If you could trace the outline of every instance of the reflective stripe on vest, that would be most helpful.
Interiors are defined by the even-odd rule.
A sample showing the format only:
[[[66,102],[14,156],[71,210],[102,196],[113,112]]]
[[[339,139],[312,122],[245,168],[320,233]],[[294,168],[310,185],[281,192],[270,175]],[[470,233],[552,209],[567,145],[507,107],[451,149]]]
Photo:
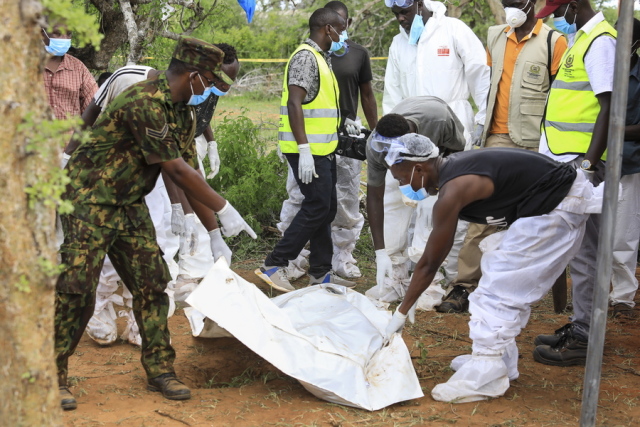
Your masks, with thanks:
[[[313,53],[318,64],[320,83],[317,96],[310,102],[302,105],[306,136],[309,143],[312,154],[322,156],[334,153],[338,142],[338,129],[340,117],[338,103],[339,91],[336,79],[324,58],[311,46],[304,44],[297,48],[291,56],[292,57],[301,50],[305,49]],[[285,71],[280,110],[280,122],[278,136],[280,148],[283,153],[298,153],[298,145],[293,134],[289,120],[287,104],[289,94],[288,89],[288,73],[289,63]]]
[[[601,21],[589,34],[579,31],[574,45],[566,51],[562,59],[562,63],[555,80],[552,85],[547,104],[547,109],[543,125],[550,151],[556,155],[569,154],[582,154],[586,153],[591,143],[594,128],[600,109],[599,103],[592,89],[586,69],[584,59],[591,45],[596,38],[602,36],[616,37],[616,31],[605,21]],[[601,158],[606,161],[606,150]]]
[[[338,133],[332,134],[307,134],[307,139],[312,149],[314,147],[310,144],[329,144],[338,138]],[[279,132],[279,138],[281,149],[282,150],[282,142],[296,142],[296,147],[298,145],[292,132]],[[319,155],[327,155],[325,154],[319,154],[312,150],[312,154]],[[284,152],[298,153],[296,148],[296,151],[282,151]],[[335,149],[331,152],[335,151]]]
[[[334,108],[332,109],[314,109],[312,110],[303,108],[303,112],[304,118],[339,118],[338,110]],[[288,107],[284,106],[280,106],[280,114],[288,116]]]

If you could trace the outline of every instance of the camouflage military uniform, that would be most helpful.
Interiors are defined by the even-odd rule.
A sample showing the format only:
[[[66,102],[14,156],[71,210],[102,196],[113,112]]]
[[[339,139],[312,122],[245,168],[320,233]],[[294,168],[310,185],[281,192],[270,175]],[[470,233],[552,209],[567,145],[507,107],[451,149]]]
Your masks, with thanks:
[[[198,168],[193,140],[195,125],[193,108],[181,103],[173,104],[166,76],[162,74],[156,78],[135,84],[116,97],[94,125],[90,142],[81,145],[72,156],[68,170],[71,181],[62,197],[72,202],[75,208],[73,214],[61,216],[65,240],[60,250],[65,269],[57,281],[55,328],[55,347],[60,385],[66,385],[68,358],[74,351],[94,310],[95,292],[104,258],[108,254],[116,270],[133,295],[133,310],[140,329],[142,341],[142,363],[149,378],[172,372],[175,353],[171,345],[167,324],[168,298],[163,289],[171,278],[156,241],[155,231],[143,197],[153,189],[160,172],[160,163],[181,157],[194,168]]]

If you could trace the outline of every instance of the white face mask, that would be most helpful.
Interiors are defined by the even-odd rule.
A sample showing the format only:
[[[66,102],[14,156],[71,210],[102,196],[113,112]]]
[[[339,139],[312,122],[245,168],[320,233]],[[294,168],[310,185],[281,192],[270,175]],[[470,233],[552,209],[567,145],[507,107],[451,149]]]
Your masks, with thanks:
[[[527,20],[527,16],[531,9],[531,7],[525,12],[523,9],[510,7],[505,7],[506,19],[506,23],[512,28],[517,28],[522,26]],[[529,4],[528,0],[526,5],[525,3],[525,8]]]

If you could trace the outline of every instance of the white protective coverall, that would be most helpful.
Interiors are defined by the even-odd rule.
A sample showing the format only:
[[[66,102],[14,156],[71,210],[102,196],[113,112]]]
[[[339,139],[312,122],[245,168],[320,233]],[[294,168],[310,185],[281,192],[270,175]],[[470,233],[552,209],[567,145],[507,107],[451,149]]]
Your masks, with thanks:
[[[389,57],[386,68],[383,101],[383,114],[388,114],[401,100],[414,96],[435,96],[445,101],[451,108],[464,126],[468,148],[470,147],[474,124],[484,125],[485,117],[486,101],[490,83],[490,69],[487,64],[486,53],[482,43],[469,27],[458,19],[445,16],[446,6],[440,2],[424,1],[424,6],[434,14],[428,21],[416,47],[409,44],[409,37],[401,26],[399,34],[395,36],[389,49]],[[471,94],[479,110],[474,119],[472,107],[468,100]]]
[[[196,215],[195,220],[195,224],[197,232],[198,244],[193,255],[181,251],[179,254],[179,275],[175,284],[175,301],[184,302],[189,294],[193,291],[199,282],[207,273],[214,263],[214,259],[211,251],[210,238],[207,230]],[[196,149],[199,167],[201,172],[205,170],[202,162],[207,154],[207,141],[203,134],[195,138]]]
[[[471,136],[475,124],[484,125],[486,103],[490,82],[490,69],[486,62],[486,53],[482,43],[469,27],[458,19],[445,16],[446,6],[439,2],[424,0],[424,7],[433,13],[432,17],[428,20],[416,46],[409,45],[409,39],[405,30],[399,26],[400,33],[395,36],[389,49],[389,57],[386,68],[383,101],[383,114],[388,114],[404,99],[417,96],[435,96],[446,102],[463,124],[467,150],[472,146]],[[393,276],[386,281],[383,290],[376,286],[367,295],[385,302],[391,302],[403,298],[409,282],[407,260],[417,261],[421,256],[432,228],[431,220],[433,205],[437,199],[432,197],[420,202],[416,210],[403,205],[397,182],[389,172],[386,179],[384,200],[385,230],[385,246],[394,264]],[[444,265],[444,283],[451,283],[457,275],[457,258],[469,224],[460,220],[453,247]],[[471,94],[479,110],[474,119],[472,107],[468,100]],[[410,223],[422,224],[412,233]],[[430,309],[440,301],[429,304]]]
[[[473,341],[471,355],[459,356],[452,361],[451,368],[457,372],[445,383],[437,385],[432,391],[434,400],[461,403],[502,396],[509,387],[509,381],[517,379],[519,375],[517,367],[518,353],[515,338],[526,325],[530,316],[531,306],[545,296],[568,263],[579,250],[585,230],[586,221],[591,213],[600,213],[604,186],[595,187],[579,172],[568,194],[555,209],[546,215],[522,218],[515,221],[508,230],[490,236],[481,242],[480,247],[483,252],[481,263],[483,274],[477,289],[469,296],[470,337]]]
[[[637,265],[638,249],[638,243],[640,239],[640,173],[626,175],[621,178],[620,183],[621,192],[616,215],[616,226],[614,238],[612,274],[612,288],[609,298],[611,305],[622,303],[630,307],[636,306],[634,300],[638,287],[638,281],[635,275]]]

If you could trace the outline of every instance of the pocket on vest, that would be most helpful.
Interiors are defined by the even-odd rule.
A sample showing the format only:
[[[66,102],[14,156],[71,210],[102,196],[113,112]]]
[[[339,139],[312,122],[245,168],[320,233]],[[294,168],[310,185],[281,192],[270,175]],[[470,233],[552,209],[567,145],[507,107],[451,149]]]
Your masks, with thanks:
[[[539,145],[539,143],[541,132],[540,130],[545,107],[545,98],[533,98],[523,97],[520,107],[521,119],[521,128],[523,143],[523,145],[530,147]]]
[[[536,62],[526,61],[524,67],[522,74],[522,87],[526,89],[530,89],[534,91],[539,93],[543,91],[543,86],[546,80],[548,84],[547,69],[546,65]]]

